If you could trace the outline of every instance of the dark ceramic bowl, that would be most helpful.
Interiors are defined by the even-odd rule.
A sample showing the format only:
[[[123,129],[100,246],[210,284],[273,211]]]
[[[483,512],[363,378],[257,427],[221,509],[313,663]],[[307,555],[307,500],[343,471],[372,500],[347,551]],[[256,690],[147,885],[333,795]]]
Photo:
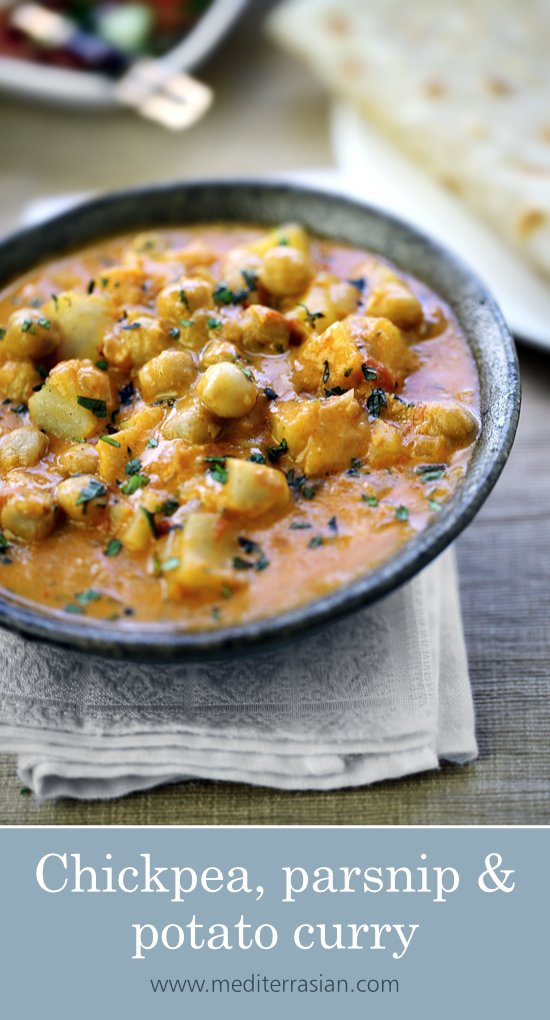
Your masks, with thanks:
[[[86,622],[5,596],[0,596],[0,624],[34,639],[44,640],[95,654],[131,660],[168,662],[263,648],[333,621],[390,593],[426,566],[467,526],[491,491],[510,453],[519,416],[520,388],[515,347],[498,307],[476,277],[449,253],[405,224],[367,205],[331,193],[284,184],[241,181],[215,182],[209,181],[150,187],[101,197],[34,228],[23,230],[0,244],[0,286],[41,262],[116,233],[197,222],[227,220],[273,223],[300,220],[314,233],[381,253],[404,270],[424,281],[452,307],[473,351],[480,382],[482,430],[462,484],[433,522],[382,566],[334,592],[279,615],[213,631],[187,633],[172,625],[129,626],[92,620]]]

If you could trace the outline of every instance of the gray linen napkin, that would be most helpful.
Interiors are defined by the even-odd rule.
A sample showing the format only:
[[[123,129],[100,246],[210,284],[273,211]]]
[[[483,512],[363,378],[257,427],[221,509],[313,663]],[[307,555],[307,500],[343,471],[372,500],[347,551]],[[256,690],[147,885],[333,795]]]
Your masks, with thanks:
[[[0,634],[0,750],[17,753],[19,776],[41,801],[65,796],[83,799],[109,798],[171,782],[194,778],[239,781],[285,789],[324,790],[365,784],[437,767],[440,758],[461,764],[477,756],[473,712],[462,631],[454,555],[449,551],[409,584],[379,604],[276,651],[218,662],[164,667],[114,663],[31,643],[5,631]]]

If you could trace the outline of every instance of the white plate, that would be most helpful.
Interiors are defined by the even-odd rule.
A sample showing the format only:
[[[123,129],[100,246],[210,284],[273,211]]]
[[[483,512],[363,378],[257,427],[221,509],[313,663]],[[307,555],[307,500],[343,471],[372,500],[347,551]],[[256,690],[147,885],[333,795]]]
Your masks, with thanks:
[[[43,66],[31,61],[0,57],[0,89],[35,100],[68,106],[86,107],[91,109],[116,107],[112,81],[104,75],[52,66]],[[159,59],[170,72],[190,72],[213,50],[244,8],[247,0],[213,0],[211,5],[180,43]]]
[[[345,176],[347,189],[373,204],[389,211],[436,239],[473,268],[496,298],[512,332],[518,338],[550,350],[550,286],[521,260],[459,201],[421,169],[414,164],[370,125],[362,115],[350,105],[338,103],[332,107],[331,130],[333,149],[338,166]]]

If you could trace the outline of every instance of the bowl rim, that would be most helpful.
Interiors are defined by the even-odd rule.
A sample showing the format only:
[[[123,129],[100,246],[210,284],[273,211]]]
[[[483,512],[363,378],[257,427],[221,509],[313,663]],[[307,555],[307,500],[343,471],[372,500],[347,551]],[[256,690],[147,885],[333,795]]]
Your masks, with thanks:
[[[85,623],[54,610],[47,612],[35,605],[7,598],[0,589],[0,625],[29,638],[104,657],[134,661],[163,663],[200,660],[233,652],[242,654],[264,649],[318,629],[387,596],[434,560],[471,521],[496,483],[510,453],[518,423],[521,397],[519,369],[514,342],[497,304],[483,283],[460,259],[419,230],[382,209],[339,191],[273,178],[242,178],[196,179],[154,184],[107,193],[81,203],[39,224],[15,231],[0,241],[0,260],[15,244],[21,250],[44,238],[50,251],[39,259],[21,256],[24,267],[0,280],[0,287],[44,261],[58,257],[108,236],[107,232],[90,230],[88,241],[80,240],[73,244],[56,244],[55,238],[82,219],[91,221],[95,213],[103,214],[130,201],[143,211],[143,219],[137,212],[132,230],[147,229],[146,202],[155,198],[200,190],[217,191],[228,198],[231,192],[238,191],[263,202],[275,193],[280,198],[291,196],[357,211],[420,246],[432,260],[440,260],[454,275],[462,291],[469,290],[498,334],[506,377],[496,382],[505,406],[500,429],[482,463],[482,473],[475,486],[464,486],[470,472],[436,518],[421,532],[405,543],[392,558],[346,585],[285,612],[236,625],[193,632],[177,630],[173,624],[131,624],[127,627],[89,619]],[[185,226],[186,217],[163,220],[162,227]],[[481,389],[484,379],[475,351],[465,336],[475,359]],[[247,222],[229,214],[217,220]],[[401,267],[422,281],[422,273]],[[441,295],[457,314],[457,308],[447,296]],[[118,227],[111,235],[129,232]],[[338,237],[329,233],[324,235],[338,243]],[[188,217],[186,222],[209,222]],[[323,236],[323,231],[312,227],[313,233]],[[254,222],[270,221],[262,215]],[[340,236],[341,243],[352,243]],[[367,250],[378,250],[365,244]]]

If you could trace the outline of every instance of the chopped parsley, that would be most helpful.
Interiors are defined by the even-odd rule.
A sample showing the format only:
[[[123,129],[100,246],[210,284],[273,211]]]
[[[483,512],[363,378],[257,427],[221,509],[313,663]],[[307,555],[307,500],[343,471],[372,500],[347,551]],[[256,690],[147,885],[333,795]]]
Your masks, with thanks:
[[[258,285],[258,276],[254,270],[248,269],[242,269],[241,274],[247,287],[249,292],[252,292],[256,290]]]
[[[353,279],[349,279],[348,282],[349,283],[360,291],[362,292],[364,290],[366,282],[364,277],[360,277]]]
[[[371,415],[376,418],[380,418],[380,413],[382,408],[387,406],[387,399],[385,391],[380,388],[374,388],[367,399],[366,404],[368,410]]]
[[[175,569],[180,566],[180,558],[172,556],[162,563],[160,568],[162,572],[169,572]]]
[[[261,547],[254,541],[247,538],[243,536],[238,536],[238,542],[241,547],[248,556],[255,553],[261,553]]]
[[[175,499],[171,499],[169,498],[159,505],[156,512],[161,513],[165,516],[171,517],[176,512],[179,507],[179,502]]]
[[[223,324],[221,319],[214,317],[208,317],[207,322],[208,329],[220,329]]]
[[[90,295],[94,292],[96,284],[96,283],[95,279],[91,279],[88,283],[87,288],[87,293]]]
[[[221,587],[220,592],[222,598],[227,599],[231,598],[233,595],[233,591],[229,584],[223,583]]]
[[[420,476],[421,480],[426,483],[438,480],[445,474],[446,468],[446,464],[427,464],[419,466],[416,470],[416,473]]]
[[[245,559],[239,556],[235,556],[233,559],[233,568],[237,570],[247,570],[254,569],[255,563],[251,561]]]
[[[180,329],[177,327],[171,327],[168,332],[170,337],[177,340],[180,337],[181,333]]]
[[[345,394],[349,391],[339,386],[336,386],[329,389],[325,388],[325,397],[328,398],[334,396],[341,396]]]
[[[44,329],[49,330],[51,329],[51,324],[50,320],[45,317],[40,317],[37,321],[37,325]]]
[[[101,592],[91,588],[75,595],[75,600],[80,606],[85,607],[91,602],[99,600],[101,597]]]
[[[189,301],[185,290],[184,289],[180,289],[179,294],[179,299],[182,304],[188,309],[190,309]]]
[[[308,548],[317,548],[323,545],[323,537],[318,535],[312,537],[308,543]]]
[[[28,408],[26,404],[24,403],[20,403],[12,407],[12,411],[17,414],[23,414],[27,412]]]
[[[214,301],[219,305],[240,304],[248,297],[249,292],[249,288],[239,288],[233,291],[226,283],[220,283],[215,287],[213,294]]]
[[[116,448],[120,448],[122,444],[109,435],[103,435],[99,437],[101,441],[111,446]]]
[[[112,538],[109,542],[103,553],[108,557],[113,557],[119,554],[122,549],[122,542],[116,538]]]
[[[120,390],[118,395],[121,405],[125,405],[131,402],[135,394],[135,388],[132,382],[130,382]]]
[[[254,541],[244,536],[238,536],[238,542],[244,553],[248,556],[256,557],[256,559],[250,560],[246,560],[242,557],[238,556],[233,559],[233,567],[240,570],[253,569],[257,571],[262,571],[269,566],[269,562],[265,556],[260,545]]]
[[[277,446],[267,446],[267,454],[269,459],[272,463],[276,463],[288,450],[288,446],[287,442],[284,437]]]
[[[30,331],[32,326],[33,326],[33,322],[32,319],[26,318],[22,321],[21,328],[21,332],[26,333]]]
[[[107,415],[107,408],[105,400],[78,395],[76,399],[77,404],[91,411],[97,418],[105,418]]]
[[[4,551],[8,546],[9,544],[7,539],[2,531],[0,531],[0,551]]]
[[[395,515],[396,519],[400,521],[407,521],[409,517],[409,511],[407,507],[403,505],[401,505],[396,508]]]
[[[253,375],[251,369],[246,367],[240,363],[237,363],[237,366],[249,381],[253,381]]]
[[[330,368],[328,360],[324,360],[324,369],[322,378],[323,384],[327,384],[330,374]]]
[[[155,519],[155,514],[147,508],[143,506],[140,506],[140,511],[144,516],[147,522],[152,533],[153,537],[158,538],[158,531]]]
[[[84,610],[80,605],[69,603],[64,606],[64,611],[68,613],[77,614],[83,614]]]
[[[278,395],[271,387],[267,386],[264,388],[264,392],[268,400],[270,401],[278,399]]]
[[[96,367],[99,369],[103,370],[107,370],[108,368],[108,363],[106,359],[102,358],[95,362]]]
[[[338,533],[338,524],[336,516],[333,516],[328,522],[328,526],[330,530],[334,533]]]
[[[432,511],[437,512],[442,509],[442,505],[436,498],[431,498],[427,501],[429,506]]]
[[[141,488],[146,487],[149,483],[149,479],[147,475],[140,473],[135,473],[125,480],[121,487],[121,491],[126,495],[132,495]]]
[[[254,452],[249,456],[249,461],[260,464],[266,464],[266,460],[264,456],[261,452]]]
[[[298,302],[298,306],[303,308],[306,314],[306,318],[309,324],[313,327],[318,319],[326,317],[323,312],[311,312],[307,306],[303,302]]]
[[[124,325],[120,328],[125,331],[133,331],[138,330],[142,328],[142,324],[138,321],[134,321],[134,322]]]
[[[146,448],[150,449],[158,447],[159,443],[158,439],[154,437],[151,437],[148,441],[146,445]]]
[[[289,526],[291,530],[310,530],[313,526],[309,523],[304,521],[292,521]]]
[[[368,495],[363,493],[361,496],[361,501],[365,503],[369,506],[374,507],[378,506],[379,500],[377,496],[373,495]]]
[[[226,457],[220,457],[212,456],[204,458],[205,463],[209,466],[207,469],[211,477],[217,482],[225,485],[228,480],[228,470],[226,466]]]
[[[131,476],[139,474],[141,469],[141,464],[139,458],[133,458],[129,460],[125,466],[125,471],[126,475]]]
[[[350,462],[350,466],[346,473],[349,476],[354,477],[358,476],[363,465],[362,460],[356,457],[352,457]]]
[[[366,381],[373,381],[377,379],[377,372],[373,367],[369,366],[365,362],[361,366],[362,373]]]
[[[314,487],[308,484],[307,476],[303,475],[297,476],[294,469],[290,469],[286,474],[287,482],[294,494],[299,495],[308,500],[311,500],[315,497],[316,491]]]
[[[0,328],[0,341],[4,339],[6,334],[6,329],[4,328]]]
[[[189,328],[193,327],[195,323],[193,319],[181,319],[180,321],[180,325],[184,327]]]
[[[83,505],[85,514],[89,502],[104,496],[107,494],[107,487],[97,479],[91,477],[76,499],[76,505]]]

